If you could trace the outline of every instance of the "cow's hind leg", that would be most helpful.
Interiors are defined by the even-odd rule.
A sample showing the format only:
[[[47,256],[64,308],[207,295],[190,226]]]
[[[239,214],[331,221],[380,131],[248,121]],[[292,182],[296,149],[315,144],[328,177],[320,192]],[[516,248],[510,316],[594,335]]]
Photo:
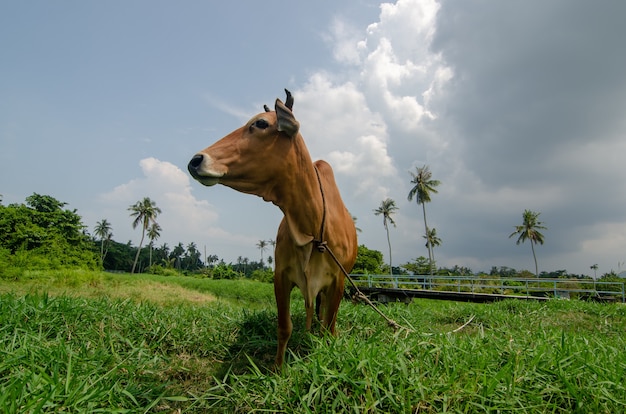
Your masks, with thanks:
[[[274,285],[275,295],[277,305],[278,321],[277,338],[278,336],[278,344],[275,362],[277,369],[283,366],[285,351],[292,332],[292,323],[290,313],[290,295],[293,285],[286,277],[281,278],[276,278]]]

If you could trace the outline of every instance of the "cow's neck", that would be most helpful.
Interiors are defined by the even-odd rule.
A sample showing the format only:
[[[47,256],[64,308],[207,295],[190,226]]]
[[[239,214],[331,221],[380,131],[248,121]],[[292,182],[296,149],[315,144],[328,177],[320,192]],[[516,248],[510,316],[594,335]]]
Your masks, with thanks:
[[[288,223],[291,234],[297,245],[303,246],[320,237],[320,233],[324,211],[323,199],[317,174],[307,149],[300,136],[297,143],[296,159],[293,164],[295,168],[291,171],[286,171],[284,176],[277,179],[274,187],[267,200],[272,202],[282,210]]]

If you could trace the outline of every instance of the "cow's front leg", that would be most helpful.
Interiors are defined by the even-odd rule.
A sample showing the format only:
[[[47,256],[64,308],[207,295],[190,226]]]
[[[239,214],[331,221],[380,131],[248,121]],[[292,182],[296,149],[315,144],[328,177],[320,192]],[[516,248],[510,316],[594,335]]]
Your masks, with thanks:
[[[343,297],[344,287],[344,277],[342,273],[337,275],[337,282],[332,288],[328,289],[328,294],[326,298],[326,308],[324,316],[323,325],[332,335],[336,335],[335,327],[338,311]]]
[[[278,317],[278,326],[277,330],[278,344],[275,362],[276,368],[281,368],[283,364],[287,345],[292,332],[292,323],[290,313],[290,295],[293,285],[287,277],[279,277],[277,273],[276,276],[274,286]]]
[[[306,320],[306,328],[307,332],[311,332],[313,318],[315,311],[315,300],[312,298],[305,298]]]

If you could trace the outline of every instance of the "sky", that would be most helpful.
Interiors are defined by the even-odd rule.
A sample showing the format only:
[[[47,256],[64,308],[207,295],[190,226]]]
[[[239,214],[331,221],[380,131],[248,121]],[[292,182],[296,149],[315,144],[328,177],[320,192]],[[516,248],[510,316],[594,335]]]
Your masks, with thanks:
[[[592,275],[591,265],[598,264],[597,274],[626,270],[626,30],[626,1],[591,2],[579,0],[514,0],[508,1],[400,0],[386,4],[371,0],[298,2],[264,1],[211,2],[190,0],[183,2],[147,0],[98,2],[33,0],[0,2],[0,192],[3,204],[22,203],[33,193],[49,195],[76,209],[90,233],[102,218],[110,221],[115,241],[139,243],[141,231],[132,229],[128,207],[147,195],[163,210],[157,220],[163,229],[156,245],[194,242],[200,250],[234,263],[241,256],[260,261],[259,241],[274,239],[282,214],[274,205],[222,186],[204,187],[190,177],[185,167],[194,154],[240,126],[290,89],[295,97],[294,112],[312,157],[330,162],[346,205],[357,220],[359,243],[382,252],[388,262],[388,246],[382,218],[373,213],[387,197],[396,201],[395,226],[390,228],[394,267],[427,255],[421,206],[407,199],[411,186],[409,172],[427,164],[440,185],[425,209],[430,226],[435,228],[442,244],[433,250],[438,266],[466,266],[477,272],[503,266],[534,271],[530,242],[518,245],[509,237],[527,209],[540,213],[546,243],[535,247],[540,270]]]

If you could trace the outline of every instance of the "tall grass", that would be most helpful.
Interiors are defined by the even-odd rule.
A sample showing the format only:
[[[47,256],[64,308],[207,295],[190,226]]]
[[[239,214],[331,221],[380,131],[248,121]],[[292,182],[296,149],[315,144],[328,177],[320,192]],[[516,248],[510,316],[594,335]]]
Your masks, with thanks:
[[[412,330],[393,332],[380,317],[363,305],[344,302],[339,313],[337,339],[318,332],[305,334],[303,302],[295,296],[292,305],[294,329],[286,365],[280,374],[271,369],[276,345],[276,319],[271,285],[245,281],[222,281],[99,274],[90,275],[42,278],[45,289],[35,289],[37,278],[0,284],[0,296],[0,411],[10,413],[35,412],[286,412],[290,413],[381,412],[413,413],[458,412],[608,412],[626,412],[626,307],[620,304],[602,304],[573,301],[525,302],[507,301],[490,304],[474,304],[424,300],[384,306],[383,311]],[[184,289],[174,302],[149,295],[148,289]],[[472,318],[472,322],[458,332],[452,332]],[[128,287],[137,284],[144,295]],[[125,298],[111,291],[131,293]],[[200,294],[204,300],[192,299]]]

